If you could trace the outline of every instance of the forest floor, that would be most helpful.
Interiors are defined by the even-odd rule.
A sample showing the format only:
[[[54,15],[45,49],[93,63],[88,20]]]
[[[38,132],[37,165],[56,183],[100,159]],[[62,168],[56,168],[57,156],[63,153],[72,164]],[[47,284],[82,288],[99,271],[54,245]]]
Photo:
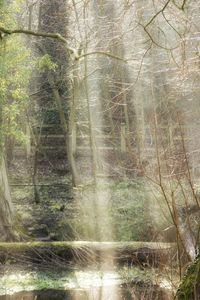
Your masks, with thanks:
[[[16,226],[21,241],[28,242],[75,241],[119,241],[123,243],[128,241],[165,242],[173,242],[170,237],[162,235],[163,229],[169,226],[160,218],[160,212],[152,200],[146,184],[142,178],[117,178],[113,179],[103,178],[99,180],[98,186],[94,188],[94,184],[89,178],[81,185],[76,188],[72,188],[71,180],[65,160],[60,159],[53,164],[39,163],[36,180],[39,203],[35,201],[33,178],[33,162],[23,158],[13,160],[9,167],[9,179],[11,187],[12,197],[17,215]],[[100,265],[92,262],[89,268],[81,268],[80,264],[74,266],[63,261],[58,261],[58,266],[43,262],[38,264],[22,259],[13,264],[8,255],[6,263],[1,266],[0,285],[3,289],[0,293],[2,295],[16,293],[21,293],[10,299],[41,299],[97,299],[102,292],[102,288],[115,293],[117,288],[122,290],[122,299],[128,300],[136,294],[141,299],[165,299],[163,295],[166,291],[171,293],[172,288],[171,268],[166,273],[166,278],[163,277],[163,269],[155,268],[149,265],[144,266],[124,263],[119,269],[115,266],[111,271],[107,268],[102,271]],[[31,291],[31,294],[25,295],[23,291]],[[46,291],[46,295],[41,295],[42,291]],[[88,293],[94,295],[88,298]],[[111,299],[117,299],[112,294]],[[4,298],[0,296],[0,300],[9,299]],[[109,266],[109,262],[105,265]]]
[[[57,160],[54,164],[39,163],[36,180],[37,196],[39,196],[39,200],[36,204],[34,191],[32,161],[28,161],[21,157],[20,160],[15,159],[9,167],[9,179],[11,187],[12,197],[17,215],[17,221],[16,228],[20,235],[22,240],[37,240],[42,241],[67,240],[91,240],[136,241],[151,241],[174,242],[174,234],[163,230],[169,226],[166,218],[162,218],[159,207],[152,198],[152,194],[143,178],[137,177],[130,179],[125,177],[119,178],[100,178],[96,188],[89,177],[85,179],[82,184],[75,188],[72,188],[71,177],[68,171],[68,167],[64,159]]]
[[[9,168],[9,179],[11,187],[12,198],[14,203],[17,219],[17,230],[22,240],[42,240],[46,241],[51,240],[63,240],[63,232],[62,223],[63,219],[71,220],[75,210],[71,185],[71,178],[67,172],[63,172],[64,160],[61,165],[61,170],[57,165],[57,169],[52,171],[51,166],[40,164],[40,168],[38,168],[36,190],[37,188],[38,204],[35,198],[34,187],[32,175],[33,172],[32,167],[32,163],[25,159],[18,161],[14,161]],[[74,237],[69,235],[66,239],[72,240]],[[72,232],[69,229],[65,228],[65,232]]]

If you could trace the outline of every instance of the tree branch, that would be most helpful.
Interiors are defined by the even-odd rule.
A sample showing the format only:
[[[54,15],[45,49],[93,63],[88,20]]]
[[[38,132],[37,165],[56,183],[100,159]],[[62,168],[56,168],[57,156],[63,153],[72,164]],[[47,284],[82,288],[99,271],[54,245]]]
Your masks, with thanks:
[[[92,51],[94,52],[90,52],[80,55],[78,59],[91,55],[98,54],[107,56],[121,61],[126,62],[127,62],[127,60],[121,57],[114,55],[114,54],[102,51]]]
[[[150,20],[144,27],[146,29],[153,21],[160,13],[163,13],[166,8],[171,1],[172,0],[168,0],[164,6],[163,7],[163,8],[158,11]]]
[[[14,34],[18,34],[22,33],[23,34],[35,36],[39,37],[43,37],[56,39],[61,41],[62,42],[66,44],[68,43],[66,39],[61,35],[58,33],[53,33],[37,32],[29,30],[21,29],[19,29],[9,30],[3,27],[0,27],[0,32],[5,34],[8,35]],[[67,45],[67,50],[74,54],[77,52],[76,49],[72,48],[68,46]]]
[[[183,2],[181,8],[183,10],[184,10],[186,2],[186,0],[183,0]]]
[[[31,30],[19,29],[9,30],[3,27],[0,27],[0,36],[2,36],[2,34],[6,35],[19,34],[23,34],[30,35],[34,36],[39,37],[51,38],[56,39],[66,44],[66,49],[74,56],[74,60],[78,60],[83,57],[96,54],[104,55],[112,58],[120,60],[126,62],[126,60],[120,57],[113,55],[113,54],[101,51],[95,51],[79,55],[78,50],[67,45],[68,43],[67,39],[58,33],[54,33],[36,32]]]
[[[160,45],[152,36],[147,29],[146,26],[142,25],[144,24],[139,23],[139,25],[143,27],[144,30],[153,44],[154,44],[158,47],[165,50],[171,51],[178,48],[178,45],[174,47],[170,48]]]

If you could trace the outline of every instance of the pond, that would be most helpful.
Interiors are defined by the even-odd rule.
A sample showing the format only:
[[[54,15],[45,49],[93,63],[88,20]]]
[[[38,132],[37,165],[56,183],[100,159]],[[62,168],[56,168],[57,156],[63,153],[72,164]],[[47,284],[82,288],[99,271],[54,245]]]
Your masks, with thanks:
[[[0,278],[0,300],[83,300],[122,300],[136,299],[155,300],[169,300],[173,298],[173,292],[171,282],[166,278],[162,278],[160,273],[159,275],[155,269],[143,270],[136,267],[133,268],[125,267],[118,270],[111,270],[107,271],[90,269],[86,270],[80,270],[66,271],[62,269],[52,270],[38,269],[30,272],[19,270],[14,272],[8,271]]]

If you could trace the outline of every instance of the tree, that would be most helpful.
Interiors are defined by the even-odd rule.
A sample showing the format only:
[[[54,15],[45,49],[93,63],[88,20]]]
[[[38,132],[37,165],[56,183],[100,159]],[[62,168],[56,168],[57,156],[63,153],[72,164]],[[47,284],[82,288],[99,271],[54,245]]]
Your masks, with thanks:
[[[69,81],[68,78],[69,58],[69,54],[66,48],[66,45],[61,43],[55,39],[50,39],[46,38],[36,42],[36,44],[41,56],[48,58],[52,62],[51,67],[46,66],[46,70],[42,71],[37,85],[40,91],[39,98],[40,98],[38,102],[42,120],[41,121],[45,126],[53,122],[55,128],[55,132],[59,132],[57,128],[61,125],[64,136],[64,140],[68,163],[70,165],[71,169],[73,184],[76,185],[77,177],[78,177],[71,147],[70,148],[69,129],[70,101]],[[38,30],[42,32],[59,32],[59,36],[61,36],[67,40],[67,32],[68,20],[67,5],[66,1],[56,1],[58,0],[51,1],[45,0],[40,3],[39,12],[39,25]]]
[[[42,71],[38,86],[40,91],[38,102],[42,111],[42,123],[46,123],[48,118],[47,107],[57,105],[57,110],[53,109],[52,115],[62,124],[65,140],[65,147],[72,171],[75,185],[77,180],[75,161],[69,139],[70,134],[75,123],[71,112],[76,113],[76,108],[71,100],[69,77],[70,71],[72,80],[77,82],[82,75],[82,84],[78,85],[80,95],[76,94],[77,83],[73,91],[79,102],[79,111],[85,105],[80,114],[83,119],[88,119],[92,152],[95,178],[100,168],[95,167],[105,155],[98,155],[100,143],[95,136],[96,125],[100,125],[100,134],[105,133],[102,124],[109,123],[109,131],[114,136],[119,136],[119,123],[127,123],[121,134],[126,136],[125,154],[129,153],[131,163],[126,169],[131,181],[137,173],[135,160],[139,160],[141,168],[145,167],[142,174],[158,187],[157,192],[159,201],[166,204],[172,222],[176,228],[178,245],[184,248],[190,261],[195,257],[195,248],[199,241],[199,224],[191,221],[191,215],[199,211],[199,203],[194,186],[198,182],[199,148],[199,129],[198,125],[199,103],[198,95],[199,89],[199,70],[198,19],[197,14],[199,7],[194,1],[138,1],[126,1],[123,6],[115,1],[91,1],[86,3],[82,1],[76,5],[77,11],[82,5],[82,12],[78,12],[76,20],[76,31],[68,21],[65,1],[52,0],[45,0],[40,2],[39,31],[20,29],[10,29],[10,24],[1,24],[0,31],[2,36],[21,33],[39,37],[36,43],[39,54],[43,57],[39,61]],[[15,81],[14,89],[12,80],[12,87],[8,85],[5,90],[12,90],[12,97],[2,97],[7,100],[2,107],[5,118],[1,121],[6,131],[6,139],[23,139],[16,127],[20,123],[17,116],[23,109],[22,100],[25,96]],[[83,44],[83,51],[77,51],[69,46],[67,29],[70,25],[73,33],[74,44]],[[110,156],[106,168],[112,170],[114,164],[121,168],[118,160]],[[4,162],[2,159],[2,178],[1,182],[7,182]],[[74,59],[73,71],[68,69],[71,53]],[[12,207],[6,209],[8,224],[12,214]],[[1,92],[4,93],[4,83],[1,79]],[[196,129],[191,129],[190,125],[195,123]],[[7,82],[11,84],[8,71]],[[3,200],[5,205],[11,200]],[[78,19],[82,13],[83,19]],[[143,159],[149,161],[146,165]],[[6,74],[4,69],[1,74]]]
[[[22,39],[16,37],[13,39],[8,39],[4,38],[0,40],[0,240],[5,241],[12,240],[16,238],[14,231],[14,208],[12,203],[10,190],[7,171],[7,162],[10,162],[12,158],[12,147],[15,142],[21,143],[25,142],[25,135],[23,131],[23,121],[20,115],[23,115],[26,108],[28,96],[27,95],[27,88],[30,72],[30,67],[31,63],[27,64],[31,53],[24,48]],[[1,12],[1,25],[6,26],[17,26],[13,18],[13,9],[17,9],[17,4],[10,4],[6,5],[2,0],[0,4]]]
[[[3,75],[5,75],[1,65],[1,72],[0,83],[1,81],[0,87],[1,85],[0,94],[0,239],[1,241],[5,241],[12,240],[13,238],[13,220],[14,214],[13,207],[11,199],[10,190],[8,181],[8,177],[6,167],[6,163],[5,163],[3,147],[4,143],[3,126],[3,112],[4,106],[3,108],[5,98],[6,90],[6,83],[3,77]],[[1,54],[0,52],[1,58],[0,56],[2,62],[2,57],[4,57],[4,47],[3,42],[4,41],[0,40]],[[3,2],[0,2],[0,9],[3,9]]]
[[[5,160],[2,156],[2,152],[1,154],[0,177],[0,241],[8,241],[15,240],[16,238],[13,227],[14,221],[14,208],[11,200],[10,187],[9,189],[8,177],[6,167]]]

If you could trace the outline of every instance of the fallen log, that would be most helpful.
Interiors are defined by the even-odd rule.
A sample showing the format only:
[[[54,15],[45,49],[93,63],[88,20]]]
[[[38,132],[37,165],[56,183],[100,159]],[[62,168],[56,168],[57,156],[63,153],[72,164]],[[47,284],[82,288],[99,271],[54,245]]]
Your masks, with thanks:
[[[73,266],[75,265],[84,266],[90,263],[113,262],[116,264],[125,264],[153,266],[155,267],[166,264],[175,252],[176,245],[172,243],[139,242],[98,242],[78,241],[68,242],[64,241],[56,242],[40,242],[36,242],[0,243],[0,264],[29,263],[36,264],[55,263],[60,264],[64,263]]]

